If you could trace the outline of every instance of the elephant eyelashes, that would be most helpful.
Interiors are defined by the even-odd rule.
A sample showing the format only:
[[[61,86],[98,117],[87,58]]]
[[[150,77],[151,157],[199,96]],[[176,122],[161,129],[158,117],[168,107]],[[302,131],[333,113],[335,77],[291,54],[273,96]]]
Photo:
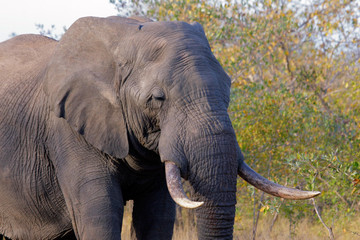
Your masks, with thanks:
[[[154,108],[156,109],[161,107],[162,104],[165,100],[166,99],[164,91],[160,88],[158,87],[156,87],[152,89],[151,94],[147,102],[147,107]]]
[[[152,98],[159,101],[164,101],[165,99],[165,94],[163,90],[157,87],[155,87],[152,91]]]

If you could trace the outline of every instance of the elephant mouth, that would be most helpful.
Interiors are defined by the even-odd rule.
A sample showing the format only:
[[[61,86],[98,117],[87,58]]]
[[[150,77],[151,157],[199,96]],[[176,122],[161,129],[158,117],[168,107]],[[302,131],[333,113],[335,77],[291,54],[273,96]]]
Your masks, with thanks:
[[[271,195],[279,197],[286,199],[297,200],[302,200],[312,198],[318,196],[322,192],[314,191],[303,191],[298,189],[286,187],[273,182],[265,178],[256,172],[248,166],[245,162],[241,161],[238,167],[238,175],[246,181],[255,187]],[[165,171],[167,186],[170,194],[173,200],[180,206],[186,208],[197,208],[203,205],[205,202],[198,202],[190,200],[186,195],[182,186],[180,173],[180,169],[171,161],[165,161]]]

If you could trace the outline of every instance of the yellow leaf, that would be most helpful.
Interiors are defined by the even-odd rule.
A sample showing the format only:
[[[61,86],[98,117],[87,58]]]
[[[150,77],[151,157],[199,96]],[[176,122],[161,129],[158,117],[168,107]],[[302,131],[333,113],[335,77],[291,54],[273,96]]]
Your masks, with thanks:
[[[264,211],[269,209],[269,207],[270,206],[267,205],[263,206],[260,210],[260,212],[264,212]]]
[[[255,67],[251,67],[250,72],[253,74],[255,74]]]

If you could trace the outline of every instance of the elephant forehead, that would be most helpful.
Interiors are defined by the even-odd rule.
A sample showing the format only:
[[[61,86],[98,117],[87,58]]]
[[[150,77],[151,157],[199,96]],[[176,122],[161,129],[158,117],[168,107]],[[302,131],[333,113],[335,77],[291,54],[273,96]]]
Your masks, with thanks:
[[[171,92],[171,95],[176,96],[176,95],[183,96],[192,92],[196,92],[202,89],[218,89],[224,81],[222,80],[228,76],[219,74],[219,66],[212,66],[209,64],[204,63],[205,59],[199,62],[192,59],[185,60],[178,57],[170,58],[164,57],[163,61],[155,62],[145,67],[141,74],[142,74],[140,85],[141,89],[150,89],[156,86],[159,86],[164,88]]]
[[[139,31],[146,32],[151,32],[159,34],[167,34],[173,32],[189,32],[196,33],[196,30],[189,24],[185,22],[178,21],[174,21],[168,22],[170,21],[166,21],[160,22],[162,21],[158,22],[149,22],[141,23],[139,27]]]
[[[158,85],[163,86],[170,97],[177,99],[202,89],[220,89],[227,91],[230,87],[231,80],[224,71],[212,53],[210,47],[204,34],[199,31],[189,24],[181,22],[151,22],[143,24],[140,31],[132,37],[132,43],[137,46],[132,50],[136,50],[138,69],[142,69],[140,85],[141,89],[150,89]]]
[[[204,34],[203,34],[197,30],[189,24],[184,22],[147,22],[149,23],[144,23],[140,29],[135,35],[134,33],[132,40],[133,44],[138,44],[138,50],[141,52],[152,52],[160,52],[165,49],[175,51],[181,51],[198,48],[206,48],[207,51],[211,51],[207,40]]]
[[[200,54],[196,55],[196,50],[194,54],[178,52],[178,55],[174,56],[175,55],[166,56],[160,61],[149,64],[142,73],[143,75],[142,80],[140,83],[141,89],[151,90],[153,87],[158,86],[162,87],[167,95],[174,99],[184,98],[185,96],[203,93],[220,92],[227,93],[230,88],[230,79],[218,63],[208,59]]]

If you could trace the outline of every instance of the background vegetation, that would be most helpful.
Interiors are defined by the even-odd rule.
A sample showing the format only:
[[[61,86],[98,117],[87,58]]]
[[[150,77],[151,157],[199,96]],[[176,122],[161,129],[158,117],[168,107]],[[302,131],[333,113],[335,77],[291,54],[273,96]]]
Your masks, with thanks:
[[[359,200],[360,176],[360,31],[359,27],[360,13],[359,1],[347,0],[243,0],[236,1],[162,0],[129,1],[123,0],[112,0],[121,15],[144,15],[154,20],[179,20],[189,22],[197,21],[202,24],[214,53],[217,58],[233,80],[231,105],[229,110],[240,146],[245,154],[247,163],[263,175],[281,184],[309,190],[318,190],[323,193],[313,201],[289,201],[265,195],[252,187],[239,178],[238,187],[235,237],[239,239],[321,239],[332,238],[341,239],[360,238]],[[193,218],[188,211],[182,210],[177,228],[185,228],[185,239],[192,238],[187,234],[192,233]]]
[[[240,146],[245,154],[247,163],[263,175],[281,184],[309,190],[318,190],[323,193],[313,201],[289,201],[265,195],[238,178],[237,208],[234,234],[236,239],[360,239],[360,190],[360,128],[360,10],[359,1],[353,0],[213,0],[206,1],[194,0],[109,0],[115,5],[122,16],[143,15],[155,20],[179,20],[189,22],[197,21],[202,24],[214,53],[217,58],[233,80],[230,113]],[[175,239],[195,239],[194,228],[194,216],[190,210],[179,210]],[[124,234],[128,234],[129,221],[125,221]],[[39,29],[46,33],[40,25]]]

